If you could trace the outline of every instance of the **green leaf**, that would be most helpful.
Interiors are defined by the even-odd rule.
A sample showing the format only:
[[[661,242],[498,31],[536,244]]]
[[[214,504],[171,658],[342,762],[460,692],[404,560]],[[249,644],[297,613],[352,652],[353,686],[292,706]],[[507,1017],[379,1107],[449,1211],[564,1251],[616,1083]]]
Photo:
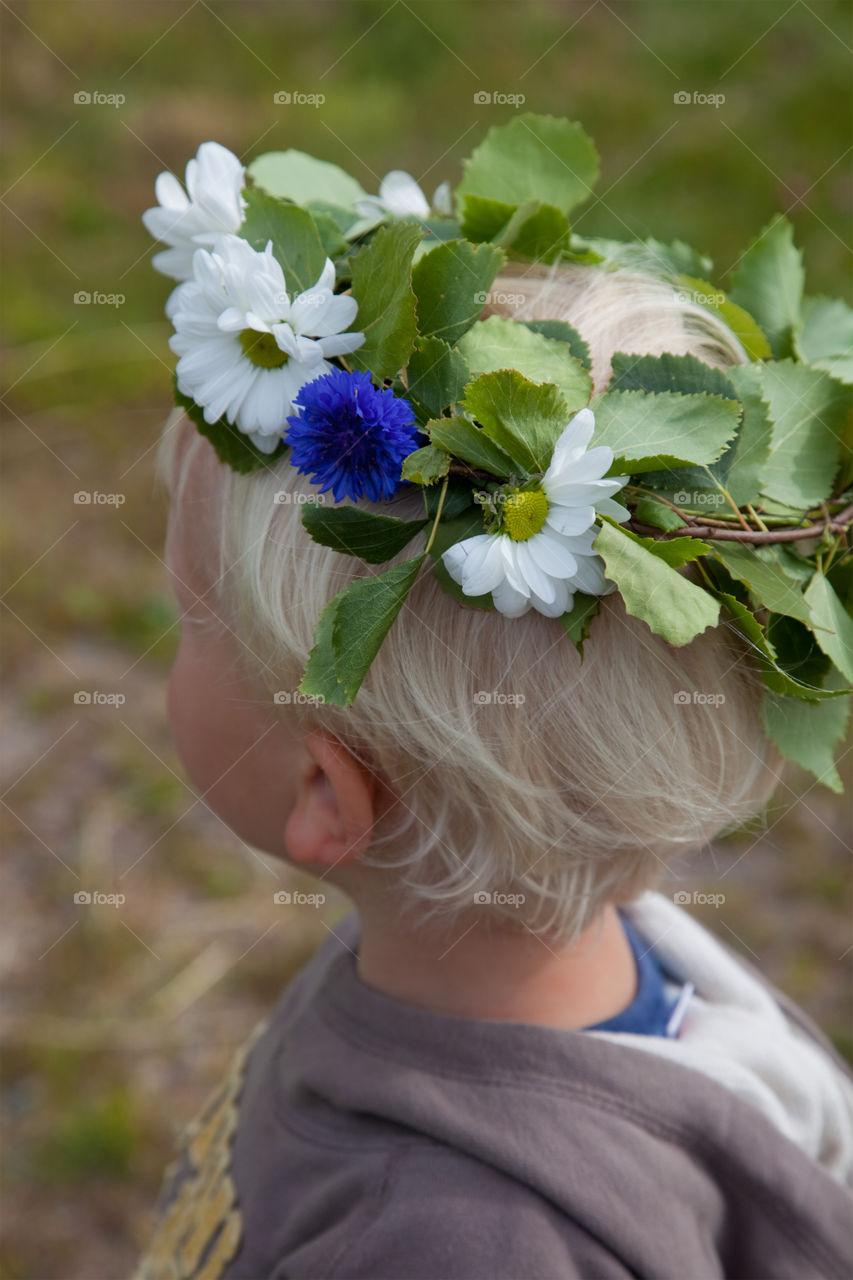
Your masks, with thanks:
[[[418,328],[422,337],[436,336],[453,345],[480,316],[490,287],[504,260],[501,250],[489,244],[474,245],[465,240],[452,240],[441,243],[420,258],[413,271],[412,285],[417,301]]]
[[[443,450],[432,445],[428,445],[415,450],[404,459],[401,479],[426,486],[431,485],[448,473],[450,462],[450,455]]]
[[[841,450],[840,439],[845,429],[849,430],[853,408],[853,390],[836,381],[826,372],[788,360],[781,362],[768,362],[760,366],[765,400],[773,425],[769,457],[764,467],[763,494],[798,510],[806,510],[831,496]]]
[[[346,253],[349,247],[348,242],[343,235],[335,218],[328,213],[313,208],[311,212],[319,233],[326,257],[337,258]]]
[[[556,443],[566,426],[570,416],[565,399],[557,387],[550,383],[538,385],[530,381],[515,370],[502,369],[481,375],[468,385],[463,405],[477,420],[488,437],[518,465],[530,474],[542,473],[547,469]]]
[[[823,651],[833,662],[849,681],[853,684],[853,621],[823,573],[818,571],[814,575],[805,593],[805,599],[817,641]]]
[[[638,522],[668,531],[684,526],[687,522],[669,506],[650,495],[644,495],[637,500],[635,514]]]
[[[430,417],[439,417],[445,409],[456,405],[470,376],[468,365],[459,350],[438,338],[420,338],[408,364],[408,384],[407,393],[425,407]]]
[[[853,383],[853,309],[841,299],[819,298],[804,298],[802,312],[802,328],[795,338],[796,353],[800,359],[828,372],[840,381]]]
[[[473,467],[503,478],[510,476],[515,468],[514,460],[491,440],[486,432],[467,419],[460,417],[431,420],[426,427],[433,444],[468,463]]]
[[[772,357],[771,348],[764,333],[751,315],[729,299],[723,291],[704,280],[685,275],[678,278],[677,283],[683,288],[690,291],[693,301],[723,321],[734,333],[752,360],[765,359]]]
[[[591,358],[588,345],[575,328],[564,321],[543,319],[545,320],[529,320],[520,322],[533,331],[553,340],[566,342],[573,357],[580,362],[587,371],[591,373]]]
[[[774,648],[778,665],[787,675],[800,682],[813,687],[820,686],[825,676],[832,667],[832,660],[820,649],[813,631],[795,619],[770,612],[766,629],[767,640]]]
[[[469,538],[485,532],[482,508],[475,508],[446,521],[440,521],[430,549],[430,554],[434,562],[433,571],[443,590],[461,604],[483,610],[494,610],[491,592],[475,596],[468,596],[463,593],[461,587],[450,575],[444,565],[441,556],[448,547]]]
[[[434,522],[440,506],[441,510],[440,521],[448,521],[464,513],[469,513],[475,509],[471,478],[454,474],[447,477],[447,483],[422,490],[426,513],[429,520]]]
[[[833,758],[836,746],[844,739],[850,710],[850,697],[827,699],[816,705],[803,702],[766,690],[763,697],[760,714],[763,728],[766,734],[784,756],[810,772],[824,785],[839,794],[843,792],[843,784]]]
[[[273,453],[267,454],[259,450],[250,439],[224,417],[211,425],[205,421],[202,408],[191,398],[182,394],[177,388],[177,375],[173,375],[173,392],[175,404],[181,407],[203,436],[209,440],[220,460],[236,472],[244,474],[263,469],[272,469],[277,461],[289,451],[287,445],[282,441]]]
[[[734,578],[746,583],[759,603],[773,612],[796,618],[808,625],[812,625],[808,606],[798,582],[782,569],[771,548],[740,546],[733,542],[715,541],[713,548],[713,555],[722,562]]]
[[[530,198],[551,205],[566,214],[590,195],[599,173],[598,157],[593,144],[580,125],[561,118],[525,113],[514,117],[509,123],[492,127],[484,140],[465,163],[463,177],[456,191],[457,200],[476,196],[518,206]]]
[[[796,665],[792,670],[782,665],[771,640],[747,605],[729,593],[719,592],[720,598],[735,627],[750,645],[753,658],[760,669],[765,686],[780,695],[813,702],[837,696],[835,692],[809,682],[802,671],[795,675]]]
[[[324,696],[325,700],[339,706],[346,706],[352,703],[375,656],[414,583],[426,555],[422,554],[391,567],[379,575],[357,579],[342,590],[326,607],[318,623],[315,640],[300,686],[302,693]]]
[[[678,355],[667,353],[657,356],[615,352],[612,357],[612,377],[608,387],[610,392],[643,391],[652,393],[673,392],[690,395],[705,393],[734,400],[739,399],[734,386],[723,371],[709,366],[690,354]]]
[[[741,406],[737,402],[718,395],[684,395],[672,392],[653,394],[638,391],[606,392],[592,400],[590,407],[594,411],[596,425],[594,443],[610,445],[614,453],[614,463],[609,474],[635,474],[688,463],[709,465],[719,457],[737,430]]]
[[[392,558],[427,524],[426,520],[407,521],[385,515],[370,512],[354,506],[328,507],[318,504],[304,504],[302,512],[302,522],[314,541],[346,554],[357,556],[369,563],[382,563]]]
[[[473,373],[485,373],[503,369],[515,369],[531,382],[555,384],[565,397],[570,415],[584,407],[590,398],[592,385],[590,376],[565,343],[548,338],[509,318],[494,315],[476,323],[459,341],[458,348]]]
[[[599,611],[601,598],[578,591],[574,595],[572,608],[561,616],[560,620],[565,630],[583,660],[583,644],[588,636],[592,621]]]
[[[777,215],[744,253],[733,275],[729,293],[731,300],[754,317],[767,337],[774,357],[782,359],[793,354],[794,338],[800,327],[804,276],[801,252],[794,247],[792,225],[783,215]]]
[[[315,284],[325,265],[326,255],[317,227],[310,213],[297,205],[284,203],[260,188],[245,188],[244,193],[247,203],[244,219],[238,234],[257,250],[263,250],[268,241],[272,241],[273,254],[282,267],[289,293],[303,292]]]
[[[600,238],[579,238],[575,235],[574,242],[586,246],[598,255],[607,266],[626,267],[678,282],[679,277],[704,277],[712,273],[713,263],[709,257],[697,254],[691,247],[680,241],[665,244],[652,238],[641,241],[623,241]]]
[[[422,234],[418,225],[399,221],[379,229],[373,238],[356,253],[351,262],[352,292],[360,307],[354,325],[367,336],[365,343],[348,358],[355,368],[371,372],[379,379],[391,376],[408,363],[415,339],[415,298],[412,288],[412,256]]]
[[[570,252],[570,230],[567,216],[553,205],[531,198],[516,206],[469,195],[465,198],[463,224],[467,236],[476,241],[488,240],[504,249],[513,258],[528,258],[549,263]]]
[[[757,501],[762,491],[764,468],[770,453],[773,427],[768,408],[763,398],[764,388],[761,366],[750,364],[730,367],[726,373],[741,399],[743,416],[741,428],[731,447],[732,454],[725,483],[735,505],[741,507]]]
[[[688,536],[676,538],[661,538],[641,537],[637,536],[638,542],[672,567],[676,567],[705,555],[711,551],[710,544],[695,536]]]
[[[717,625],[720,603],[706,591],[690,581],[644,545],[644,540],[602,516],[602,527],[593,544],[594,548],[603,558],[606,566],[606,577],[615,583],[623,598],[627,612],[644,620],[652,631],[676,646],[685,645],[709,626]]]
[[[357,200],[364,198],[366,194],[360,183],[336,165],[295,149],[269,152],[257,157],[248,167],[248,172],[254,181],[271,195],[287,199],[304,206],[314,201],[330,203],[352,208]]]

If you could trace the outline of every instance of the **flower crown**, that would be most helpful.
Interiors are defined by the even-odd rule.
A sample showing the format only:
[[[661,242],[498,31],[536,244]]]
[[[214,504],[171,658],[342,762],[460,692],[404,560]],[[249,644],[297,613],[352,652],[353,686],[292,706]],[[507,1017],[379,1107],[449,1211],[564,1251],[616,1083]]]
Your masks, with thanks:
[[[787,219],[776,216],[740,258],[726,294],[706,281],[713,264],[680,242],[582,240],[570,232],[569,213],[589,195],[599,173],[596,149],[578,124],[528,113],[491,130],[469,158],[454,192],[443,182],[430,201],[408,173],[389,172],[374,197],[337,166],[295,150],[262,154],[247,167],[217,142],[205,142],[186,168],[186,192],[169,172],[156,179],[157,205],[142,216],[150,233],[168,246],[152,263],[179,283],[166,303],[177,361],[174,397],[224,462],[243,473],[287,460],[317,485],[316,501],[303,504],[302,520],[313,540],[375,566],[397,556],[420,531],[428,530],[423,552],[351,583],[327,603],[299,691],[334,705],[349,706],[415,580],[428,560],[445,591],[464,605],[517,617],[532,608],[558,621],[580,654],[602,596],[618,589],[627,610],[676,647],[714,625],[734,626],[748,642],[763,674],[762,726],[779,749],[836,791],[843,790],[832,753],[844,735],[853,675],[852,566],[849,535],[853,498],[853,312],[839,300],[803,297],[803,266]],[[624,264],[671,282],[684,300],[725,321],[750,359],[721,372],[688,355],[615,355],[609,390],[593,397],[588,346],[567,322],[481,317],[493,281],[506,260],[542,263],[575,262],[603,272]],[[382,501],[416,485],[423,492],[424,518],[405,520],[361,509],[357,500]],[[676,571],[693,561],[702,585]]]

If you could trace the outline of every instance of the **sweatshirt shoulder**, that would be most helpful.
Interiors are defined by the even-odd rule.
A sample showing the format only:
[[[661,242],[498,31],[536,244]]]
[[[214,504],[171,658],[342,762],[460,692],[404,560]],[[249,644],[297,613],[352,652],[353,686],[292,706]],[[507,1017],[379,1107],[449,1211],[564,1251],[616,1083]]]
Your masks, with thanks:
[[[626,1280],[634,1274],[591,1235],[545,1198],[502,1172],[448,1147],[422,1143],[412,1143],[389,1154],[381,1178],[350,1221],[346,1232],[336,1239],[334,1253],[323,1261],[323,1273],[330,1280],[428,1280],[516,1280],[521,1276],[537,1276],[544,1280],[583,1280],[592,1274],[599,1280]],[[284,1258],[269,1280],[287,1280],[293,1260]]]

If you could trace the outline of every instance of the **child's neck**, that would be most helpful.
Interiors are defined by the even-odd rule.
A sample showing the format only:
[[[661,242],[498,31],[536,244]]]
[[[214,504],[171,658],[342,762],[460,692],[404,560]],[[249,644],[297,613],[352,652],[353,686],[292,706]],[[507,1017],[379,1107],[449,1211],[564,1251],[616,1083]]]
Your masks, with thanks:
[[[599,1023],[623,1011],[636,995],[636,967],[633,953],[615,907],[609,905],[569,950],[511,926],[491,929],[474,925],[415,930],[364,903],[360,907],[362,929],[358,960],[359,975],[368,985],[405,1002],[436,1012],[463,1017],[522,1022],[573,1030]]]

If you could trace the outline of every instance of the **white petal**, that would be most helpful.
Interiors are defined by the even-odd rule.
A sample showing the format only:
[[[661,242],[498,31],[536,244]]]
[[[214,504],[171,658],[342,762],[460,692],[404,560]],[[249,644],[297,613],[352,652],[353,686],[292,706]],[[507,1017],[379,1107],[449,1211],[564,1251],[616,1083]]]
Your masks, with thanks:
[[[443,552],[442,560],[446,569],[455,582],[462,585],[464,568],[472,552],[473,547],[489,540],[489,535],[481,534],[470,537],[452,545]]]
[[[451,217],[453,212],[452,203],[451,187],[449,181],[444,181],[437,186],[432,198],[432,206],[435,211]]]
[[[546,473],[547,478],[558,478],[569,460],[586,449],[593,435],[595,423],[593,411],[585,407],[571,419],[555,445],[550,465]]]
[[[546,517],[546,525],[564,535],[575,536],[581,534],[594,523],[595,515],[595,510],[592,505],[571,507],[551,502]]]
[[[497,610],[508,617],[520,617],[530,610],[531,602],[527,597],[514,589],[509,582],[505,581],[492,591],[493,602]]]
[[[577,559],[559,536],[543,529],[526,541],[525,545],[537,567],[552,578],[567,579],[576,571]]]
[[[190,202],[179,181],[171,172],[166,171],[159,174],[155,182],[155,196],[159,205],[166,209],[178,211],[185,211],[189,206]]]
[[[465,569],[463,591],[465,595],[474,596],[484,594],[491,591],[505,580],[503,560],[498,542],[498,535],[487,536],[487,542],[479,545],[472,551]]]
[[[420,186],[410,174],[401,170],[392,170],[381,181],[379,191],[379,199],[386,209],[397,216],[413,215],[425,219],[431,210]]]
[[[553,583],[555,591],[554,599],[550,601],[544,600],[534,593],[531,597],[531,604],[537,611],[545,616],[554,618],[562,616],[571,606],[573,599],[573,593],[568,582],[560,580]]]
[[[366,340],[365,333],[352,332],[350,333],[338,334],[327,337],[318,338],[317,343],[325,357],[329,357],[348,354],[358,349]]]
[[[598,513],[610,516],[621,523],[629,519],[631,514],[629,509],[611,498],[604,498],[596,501],[595,507]]]
[[[541,570],[532,556],[526,541],[519,541],[516,547],[516,554],[518,567],[531,593],[535,593],[547,602],[552,602],[556,596],[553,582],[549,575]]]

